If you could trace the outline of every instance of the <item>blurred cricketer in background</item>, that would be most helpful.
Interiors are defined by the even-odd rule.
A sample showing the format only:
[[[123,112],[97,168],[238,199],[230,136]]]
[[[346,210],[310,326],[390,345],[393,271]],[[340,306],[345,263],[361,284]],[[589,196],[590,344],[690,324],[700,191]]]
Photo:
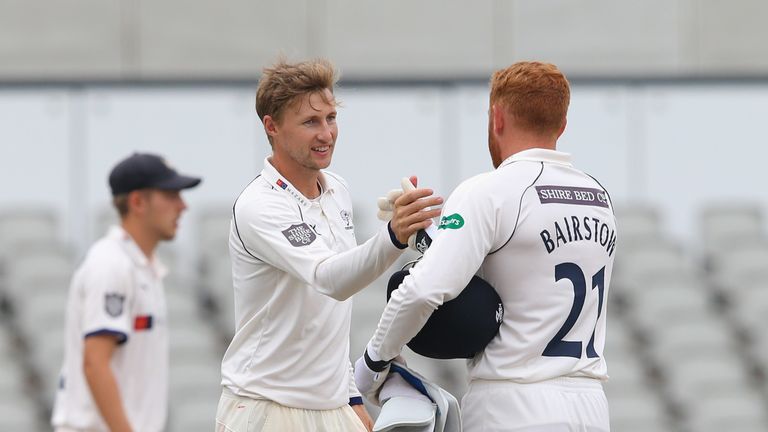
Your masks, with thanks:
[[[606,330],[606,302],[616,246],[616,223],[609,195],[597,180],[572,166],[570,155],[556,150],[556,143],[565,128],[570,95],[568,80],[554,65],[535,62],[521,62],[494,73],[491,82],[489,121],[489,149],[495,170],[466,180],[453,192],[444,205],[436,237],[420,263],[413,267],[388,302],[378,327],[355,371],[359,390],[365,394],[376,394],[381,374],[422,327],[436,308],[459,295],[475,273],[493,286],[503,302],[504,313],[499,333],[481,352],[468,361],[470,384],[461,404],[465,431],[609,431],[608,405],[600,382],[608,377],[603,353]]]
[[[439,205],[442,200],[427,189],[417,189],[401,196],[397,213],[389,224],[384,224],[372,238],[358,246],[355,238],[351,199],[347,184],[341,177],[324,169],[330,165],[338,134],[336,101],[333,92],[337,77],[334,68],[328,61],[318,60],[291,64],[282,61],[264,70],[256,94],[256,108],[272,148],[272,155],[265,159],[263,170],[243,191],[234,203],[229,240],[235,301],[235,335],[222,361],[222,393],[216,417],[217,431],[363,431],[371,429],[372,423],[354,383],[349,356],[349,335],[352,303],[350,297],[371,283],[399,257],[410,235],[432,223],[430,219],[439,215],[439,210],[422,211],[425,207]]]
[[[155,250],[160,241],[172,240],[175,236],[179,219],[186,206],[180,194],[181,190],[197,186],[202,179],[180,175],[157,155],[135,153],[117,164],[110,173],[109,180],[114,204],[120,215],[121,225],[112,227],[106,235],[92,246],[75,274],[70,288],[66,315],[65,356],[51,422],[57,432],[96,431],[129,432],[158,432],[165,429],[168,400],[168,340],[165,295],[162,281],[167,269],[156,259]]]

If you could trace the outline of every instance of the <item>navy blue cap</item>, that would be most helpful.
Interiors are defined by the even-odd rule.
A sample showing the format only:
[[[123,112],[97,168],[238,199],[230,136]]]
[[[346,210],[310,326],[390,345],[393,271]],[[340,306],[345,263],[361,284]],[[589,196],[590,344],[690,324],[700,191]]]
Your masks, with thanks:
[[[128,193],[135,190],[150,188],[165,190],[180,190],[194,187],[201,183],[201,178],[182,175],[178,174],[163,158],[157,155],[145,153],[135,153],[117,164],[112,170],[109,176],[109,183],[113,196]]]

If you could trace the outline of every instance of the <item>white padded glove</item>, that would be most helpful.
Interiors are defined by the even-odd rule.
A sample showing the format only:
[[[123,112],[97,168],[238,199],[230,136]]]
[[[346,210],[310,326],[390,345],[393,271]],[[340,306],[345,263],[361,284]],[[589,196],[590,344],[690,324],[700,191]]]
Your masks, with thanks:
[[[385,197],[378,197],[377,202],[378,207],[377,218],[382,221],[388,222],[392,219],[394,207],[394,203],[396,199],[400,197],[403,193],[402,189],[394,189],[389,191]]]
[[[387,222],[392,219],[394,207],[394,203],[403,193],[417,189],[411,182],[409,178],[405,177],[401,179],[401,189],[394,189],[389,191],[385,197],[379,197],[377,200],[378,207],[377,218],[383,221]],[[428,248],[436,237],[438,232],[434,225],[432,225],[424,230],[420,230],[410,236],[407,243],[410,248],[423,254]],[[424,209],[429,211],[429,208]]]

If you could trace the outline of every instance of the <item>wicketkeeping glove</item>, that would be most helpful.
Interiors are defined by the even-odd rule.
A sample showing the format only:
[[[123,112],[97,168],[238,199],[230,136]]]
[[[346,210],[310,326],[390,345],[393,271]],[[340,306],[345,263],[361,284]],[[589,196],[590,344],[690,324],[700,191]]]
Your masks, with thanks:
[[[378,207],[377,218],[382,221],[388,222],[392,219],[394,207],[394,203],[396,199],[400,197],[403,193],[403,189],[394,189],[389,191],[385,197],[378,197],[377,202]]]
[[[376,405],[380,405],[378,394],[388,375],[390,366],[389,362],[379,361],[375,362],[371,360],[366,349],[365,353],[356,361],[354,369],[355,384],[359,392],[367,399]]]
[[[394,208],[394,203],[403,193],[417,189],[411,182],[409,178],[405,177],[401,181],[401,189],[394,189],[389,191],[385,197],[379,197],[377,200],[378,209],[377,216],[380,220],[387,222],[392,219]],[[429,247],[433,240],[437,236],[438,232],[434,225],[432,225],[424,230],[420,230],[410,236],[407,243],[410,248],[423,254]]]

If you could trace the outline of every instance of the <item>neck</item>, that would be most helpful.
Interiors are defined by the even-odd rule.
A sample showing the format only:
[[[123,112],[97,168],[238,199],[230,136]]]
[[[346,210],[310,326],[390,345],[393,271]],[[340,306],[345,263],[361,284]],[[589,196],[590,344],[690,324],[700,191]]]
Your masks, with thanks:
[[[305,197],[309,199],[314,199],[320,195],[319,185],[320,170],[307,168],[296,164],[286,164],[281,162],[280,158],[273,156],[268,160],[278,172],[282,176],[292,184],[295,189]]]
[[[556,150],[557,137],[544,136],[522,132],[519,132],[508,137],[503,137],[501,141],[501,161],[505,160],[514,154],[527,150],[536,148],[552,150]]]
[[[129,234],[140,249],[150,261],[153,257],[155,248],[158,246],[159,240],[144,229],[138,221],[131,217],[127,217],[123,219],[121,224],[123,229]]]

